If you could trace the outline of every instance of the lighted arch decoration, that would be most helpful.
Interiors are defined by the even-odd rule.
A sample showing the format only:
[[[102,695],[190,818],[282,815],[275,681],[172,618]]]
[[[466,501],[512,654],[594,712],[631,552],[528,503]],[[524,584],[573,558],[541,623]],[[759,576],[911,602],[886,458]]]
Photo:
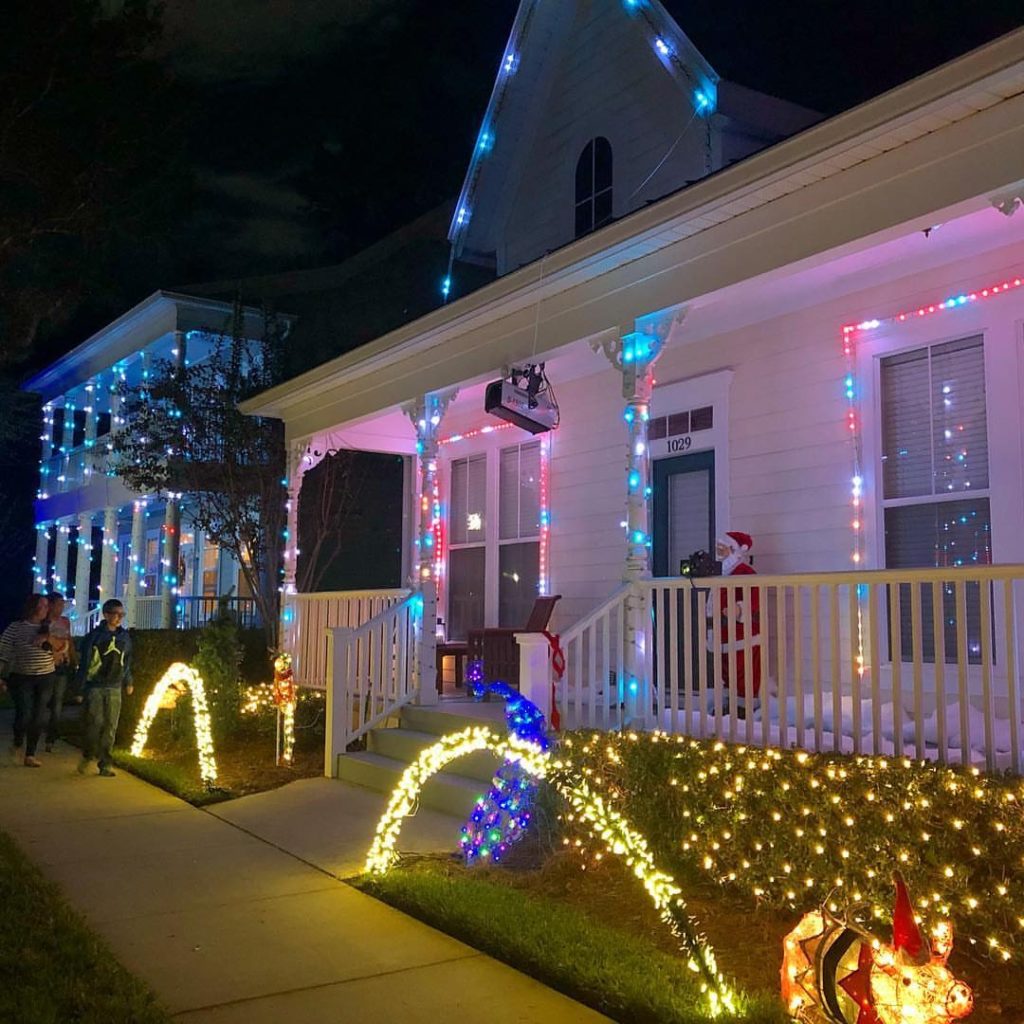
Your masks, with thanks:
[[[209,711],[202,677],[185,663],[177,662],[171,665],[157,683],[147,699],[136,728],[130,752],[135,757],[141,756],[148,738],[149,729],[158,711],[163,706],[173,707],[173,701],[169,706],[163,703],[171,687],[185,687],[192,695],[197,748],[201,780],[209,788],[217,781],[217,768],[213,746]]]
[[[519,767],[538,782],[547,779],[613,855],[623,859],[643,885],[664,922],[679,941],[689,969],[701,977],[701,992],[706,996],[711,1017],[737,1010],[736,994],[718,969],[712,947],[698,934],[698,926],[688,912],[682,893],[674,878],[657,868],[643,836],[634,830],[622,816],[591,790],[586,781],[570,772],[564,762],[552,760],[552,754],[538,745],[513,736],[501,737],[485,726],[475,726],[447,735],[421,752],[418,758],[405,770],[376,828],[364,869],[368,874],[384,875],[399,859],[395,847],[404,819],[413,813],[424,783],[452,762],[468,754],[487,749]]]

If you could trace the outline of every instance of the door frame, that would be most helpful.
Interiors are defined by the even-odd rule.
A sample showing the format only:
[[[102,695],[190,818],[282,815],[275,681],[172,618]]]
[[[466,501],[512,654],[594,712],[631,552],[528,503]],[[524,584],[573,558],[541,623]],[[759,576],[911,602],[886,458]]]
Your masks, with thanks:
[[[652,573],[657,578],[678,575],[678,570],[668,566],[668,520],[669,506],[666,490],[668,478],[677,474],[709,471],[709,490],[710,496],[708,530],[712,543],[716,532],[716,461],[714,449],[658,459],[652,463]]]

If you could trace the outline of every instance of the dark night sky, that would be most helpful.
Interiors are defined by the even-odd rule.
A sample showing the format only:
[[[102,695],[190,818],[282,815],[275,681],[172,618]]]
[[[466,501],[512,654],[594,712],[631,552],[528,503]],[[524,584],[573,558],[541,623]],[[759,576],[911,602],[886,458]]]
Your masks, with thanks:
[[[517,5],[512,0],[166,0],[167,55],[180,76],[195,88],[197,115],[191,122],[192,147],[203,195],[187,227],[200,244],[193,245],[183,280],[312,265],[340,259],[457,193]],[[831,114],[846,109],[1024,23],[1022,0],[863,0],[784,0],[780,3],[724,0],[711,4],[666,0],[668,9],[723,76]]]

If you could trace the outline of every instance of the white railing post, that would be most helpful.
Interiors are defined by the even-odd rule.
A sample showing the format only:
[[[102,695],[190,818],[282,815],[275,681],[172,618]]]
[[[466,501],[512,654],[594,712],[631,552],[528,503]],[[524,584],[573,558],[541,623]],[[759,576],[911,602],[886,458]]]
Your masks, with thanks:
[[[345,753],[349,740],[353,712],[352,701],[352,681],[349,677],[349,654],[353,630],[346,627],[334,627],[327,630],[328,660],[328,675],[326,691],[324,776],[335,779],[338,775],[338,757]]]
[[[415,692],[414,703],[423,706],[432,706],[438,704],[438,696],[436,682],[436,652],[437,590],[433,579],[424,581],[419,591],[421,601],[419,605],[418,621],[415,626],[415,658],[416,674],[414,682]]]
[[[540,633],[519,633],[514,637],[519,648],[520,676],[520,694],[535,704],[545,716],[546,721],[550,724],[552,707],[552,675],[550,645],[545,635]]]

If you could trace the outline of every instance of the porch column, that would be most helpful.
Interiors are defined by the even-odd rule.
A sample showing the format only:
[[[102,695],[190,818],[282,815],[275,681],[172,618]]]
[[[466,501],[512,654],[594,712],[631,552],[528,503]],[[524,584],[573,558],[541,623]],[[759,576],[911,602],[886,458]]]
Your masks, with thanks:
[[[458,391],[454,389],[443,393],[430,393],[403,407],[413,424],[416,434],[417,467],[415,497],[419,524],[413,552],[413,577],[409,584],[420,592],[422,605],[416,642],[417,703],[426,705],[437,704],[436,668],[437,615],[439,582],[443,569],[440,522],[441,513],[438,474],[438,457],[441,421]]]
[[[288,448],[288,463],[286,480],[287,496],[286,508],[287,514],[283,556],[283,593],[287,595],[296,593],[298,547],[298,503],[305,469],[303,461],[307,446],[307,441],[297,441],[290,444]]]
[[[176,608],[179,590],[180,518],[180,495],[168,493],[163,530],[162,574],[163,578],[161,613],[161,626],[165,629],[173,629],[176,624]]]
[[[650,576],[650,555],[649,500],[652,493],[648,444],[648,424],[654,379],[653,370],[673,323],[679,320],[678,315],[673,319],[651,318],[651,330],[625,333],[620,337],[595,342],[593,348],[600,348],[622,376],[622,393],[625,400],[624,417],[627,429],[625,508],[626,535],[623,581],[633,585],[625,601],[624,678],[618,682],[624,706],[626,723],[653,724],[654,689],[652,652],[647,650],[650,616],[649,589],[640,582]]]
[[[83,474],[85,483],[90,480],[94,471],[94,466],[97,423],[96,400],[97,385],[94,381],[85,386],[86,396],[84,434],[84,442],[85,449]]]
[[[89,589],[91,566],[93,552],[92,543],[92,513],[81,513],[79,517],[78,530],[78,553],[74,594],[74,610],[76,618],[83,619],[87,616],[89,608]]]
[[[45,498],[57,488],[55,474],[51,473],[50,461],[53,457],[53,443],[54,409],[52,404],[48,403],[43,406],[43,429],[39,436],[41,444],[40,465],[40,480],[37,498]],[[45,570],[45,557],[36,563]],[[39,571],[37,567],[36,577],[38,581]]]
[[[36,592],[46,591],[49,577],[48,557],[50,536],[50,528],[45,522],[36,525],[37,535],[37,542],[33,570],[33,587]]]
[[[68,582],[67,576],[68,572],[69,539],[70,527],[69,521],[57,521],[56,544],[52,583],[54,589],[66,594]]]
[[[118,539],[117,530],[117,509],[111,507],[104,510],[99,593],[100,603],[115,597],[117,548]]]
[[[144,550],[146,506],[146,499],[138,499],[133,502],[130,551],[130,568],[127,578],[125,593],[125,617],[129,626],[137,627],[136,615],[138,608],[138,601],[144,568]]]

